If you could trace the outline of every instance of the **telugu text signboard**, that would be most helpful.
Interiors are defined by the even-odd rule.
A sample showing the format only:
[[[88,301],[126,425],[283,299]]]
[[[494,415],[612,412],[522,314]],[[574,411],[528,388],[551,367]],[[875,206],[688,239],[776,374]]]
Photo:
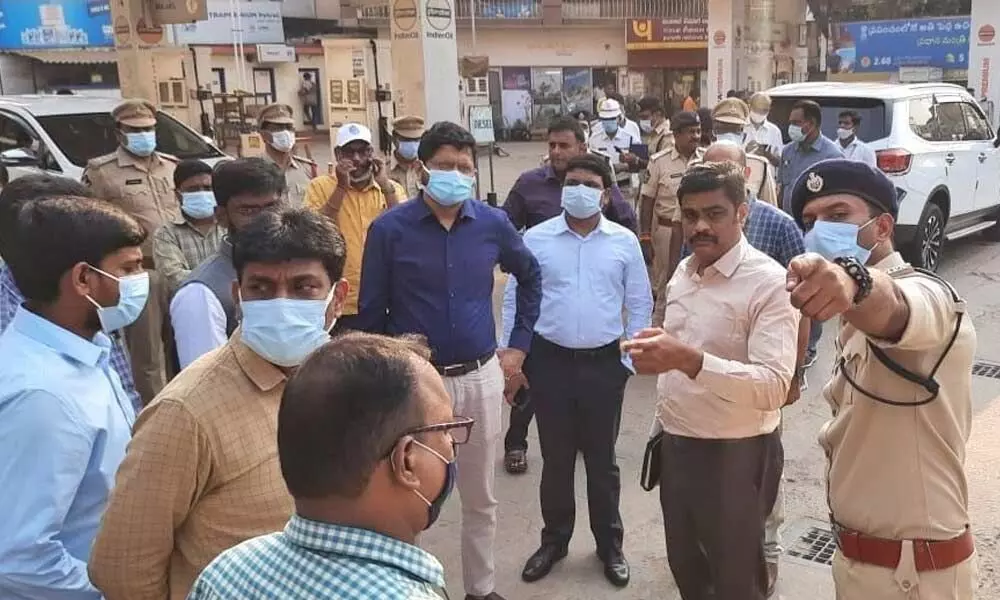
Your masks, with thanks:
[[[110,13],[110,0],[0,0],[0,49],[10,50],[25,49],[71,48],[115,45]]]
[[[698,49],[707,47],[708,33],[708,18],[690,18],[678,17],[662,19],[632,19],[626,25],[626,45],[628,50],[673,49]]]
[[[966,16],[960,17],[845,23],[838,26],[828,61],[829,69],[832,73],[867,72],[895,72],[901,67],[917,66],[950,69],[964,69],[968,67],[971,19]]]

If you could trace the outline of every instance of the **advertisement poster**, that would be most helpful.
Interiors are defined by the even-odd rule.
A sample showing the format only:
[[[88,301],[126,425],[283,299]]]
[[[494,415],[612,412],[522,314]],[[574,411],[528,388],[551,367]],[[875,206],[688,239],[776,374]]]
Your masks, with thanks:
[[[968,69],[971,17],[949,17],[942,18],[846,23],[839,25],[834,36],[833,48],[827,60],[830,73],[895,72],[901,67],[918,66],[940,67],[946,69]]]
[[[996,78],[1000,64],[1000,49],[997,38],[997,30],[1000,26],[1000,3],[980,1],[973,3],[969,68],[969,86],[975,90],[976,97],[994,129],[1000,125],[1000,116],[997,111],[1000,106],[1000,87]]]
[[[70,48],[93,46],[113,46],[114,42],[110,14],[110,0],[0,0],[0,50],[23,49]]]
[[[207,0],[208,20],[174,26],[176,44],[234,44],[237,32],[242,31],[242,43],[247,45],[276,43],[280,44],[285,42],[281,12],[281,2],[270,1],[239,2],[238,18],[234,18],[232,3],[228,0]]]
[[[593,79],[590,67],[565,67],[563,71],[563,89],[565,112],[571,114],[581,111],[592,112],[593,108]]]
[[[503,67],[501,71],[503,82],[503,90],[516,90],[531,91],[531,69],[528,67]]]

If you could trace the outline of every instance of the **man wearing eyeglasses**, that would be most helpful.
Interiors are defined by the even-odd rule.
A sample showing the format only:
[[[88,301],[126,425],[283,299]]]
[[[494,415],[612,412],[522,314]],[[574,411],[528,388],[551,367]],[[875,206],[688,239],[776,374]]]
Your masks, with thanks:
[[[236,275],[232,255],[233,249],[232,240],[259,212],[280,210],[286,187],[284,176],[275,164],[258,158],[248,158],[223,162],[216,167],[212,179],[212,186],[217,204],[215,214],[218,224],[230,232],[221,242],[216,253],[194,269],[181,285],[171,301],[169,311],[175,339],[179,364],[181,370],[204,354],[223,345],[237,327],[236,304],[232,288]]]
[[[342,278],[345,250],[342,237],[328,218],[303,209],[260,213],[241,229],[233,248],[236,277],[229,290],[239,303],[241,323],[226,344],[202,357],[179,374],[142,412],[115,481],[114,491],[90,554],[90,577],[107,600],[183,600],[200,572],[219,554],[245,540],[279,530],[293,513],[294,505],[280,471],[275,430],[286,380],[308,355],[326,342],[346,296],[346,283]],[[332,462],[354,462],[358,455],[351,453],[349,459]]]
[[[428,361],[431,350],[410,338],[394,338],[349,332],[318,349],[291,378],[284,393],[277,426],[278,452],[284,481],[295,500],[296,511],[282,531],[253,539],[223,553],[199,575],[188,600],[217,600],[258,597],[301,598],[307,589],[315,600],[439,600],[446,598],[443,566],[434,556],[416,545],[417,536],[435,522],[456,483],[456,446],[467,441],[474,421],[453,415],[451,399],[439,374]],[[351,460],[327,460],[348,455]]]
[[[630,579],[629,566],[622,552],[623,526],[619,510],[620,480],[615,451],[625,386],[632,370],[623,360],[618,343],[649,327],[653,307],[651,289],[640,245],[633,232],[603,217],[601,208],[609,202],[614,181],[606,160],[588,153],[568,160],[562,188],[562,213],[526,231],[523,242],[539,261],[542,273],[542,302],[524,372],[531,386],[543,461],[540,496],[544,523],[540,548],[528,559],[521,577],[532,583],[547,575],[556,562],[566,556],[575,521],[574,475],[577,452],[582,449],[587,475],[587,493],[591,527],[606,578],[615,586],[625,587]],[[508,336],[514,326],[514,297],[518,282],[511,276],[505,289],[504,330]]]

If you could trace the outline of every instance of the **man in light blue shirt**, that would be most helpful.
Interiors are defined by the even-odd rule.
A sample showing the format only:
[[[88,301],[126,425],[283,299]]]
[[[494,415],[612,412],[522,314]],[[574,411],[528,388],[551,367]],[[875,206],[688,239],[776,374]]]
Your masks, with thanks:
[[[147,235],[137,221],[109,203],[84,198],[68,197],[35,201],[20,210],[12,251],[5,257],[25,300],[0,339],[0,482],[0,599],[97,599],[102,596],[89,581],[86,564],[117,469],[124,456],[136,414],[110,361],[111,341],[107,334],[131,323],[141,312],[148,294],[148,275],[143,272],[141,245]]]
[[[531,348],[523,367],[525,381],[511,383],[531,386],[543,460],[541,483],[541,506],[544,523],[540,548],[529,558],[521,576],[527,582],[537,581],[549,573],[553,565],[565,556],[575,523],[574,470],[578,449],[582,450],[586,467],[590,523],[607,580],[621,588],[629,583],[629,567],[622,552],[623,526],[619,510],[620,478],[615,453],[625,385],[632,371],[619,350],[619,341],[649,326],[653,307],[651,287],[638,240],[631,231],[602,217],[601,208],[608,202],[613,181],[610,170],[602,158],[587,154],[569,160],[562,190],[563,213],[526,231],[523,242],[538,260],[542,273],[542,300]],[[503,315],[505,336],[513,327],[516,281],[512,276],[506,288]]]

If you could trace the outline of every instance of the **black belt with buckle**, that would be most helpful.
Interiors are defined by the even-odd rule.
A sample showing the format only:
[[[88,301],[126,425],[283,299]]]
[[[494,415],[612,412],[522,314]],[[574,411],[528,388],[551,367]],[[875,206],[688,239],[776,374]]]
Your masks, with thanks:
[[[577,349],[565,347],[550,341],[537,334],[533,337],[533,343],[540,342],[539,346],[547,346],[553,350],[569,355],[572,359],[586,359],[603,358],[611,356],[620,358],[621,354],[620,346],[620,342],[616,340],[606,345],[594,348]]]
[[[444,377],[456,377],[466,375],[479,369],[492,359],[495,355],[495,351],[491,351],[479,358],[471,361],[455,363],[447,365],[433,365],[440,375]]]

